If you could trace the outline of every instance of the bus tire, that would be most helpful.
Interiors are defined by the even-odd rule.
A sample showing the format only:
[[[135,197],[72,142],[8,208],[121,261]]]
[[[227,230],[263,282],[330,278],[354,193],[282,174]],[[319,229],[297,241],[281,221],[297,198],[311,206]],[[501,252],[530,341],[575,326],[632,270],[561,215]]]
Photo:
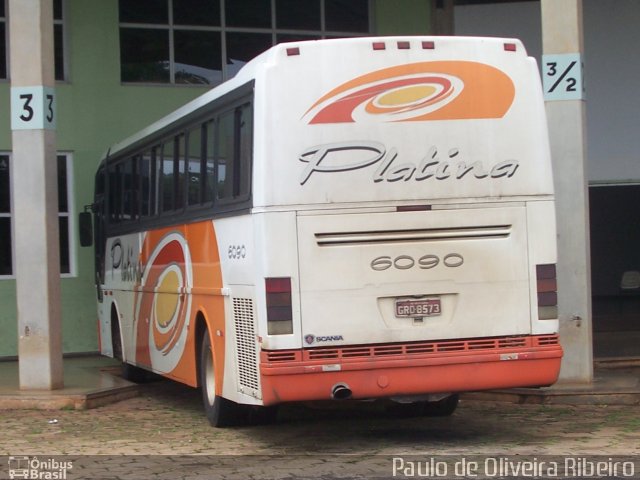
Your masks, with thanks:
[[[111,319],[110,317],[111,325],[112,349],[113,358],[122,361],[123,357],[123,351],[121,339],[120,332],[119,320],[115,304],[112,304],[111,311]]]
[[[428,402],[424,402],[423,413],[424,416],[433,417],[440,417],[451,416],[457,408],[459,400],[459,394],[453,394],[438,401]]]
[[[112,345],[113,358],[121,361],[121,377],[128,381],[136,383],[144,383],[148,381],[148,373],[144,370],[124,362],[123,360],[124,356],[120,332],[120,325],[116,307],[112,304],[111,315],[111,323]]]
[[[205,412],[207,418],[210,424],[214,427],[224,427],[241,425],[246,422],[248,413],[245,407],[222,397],[216,394],[215,381],[215,371],[214,358],[208,331],[205,329],[202,339],[200,353],[199,370],[200,382]]]

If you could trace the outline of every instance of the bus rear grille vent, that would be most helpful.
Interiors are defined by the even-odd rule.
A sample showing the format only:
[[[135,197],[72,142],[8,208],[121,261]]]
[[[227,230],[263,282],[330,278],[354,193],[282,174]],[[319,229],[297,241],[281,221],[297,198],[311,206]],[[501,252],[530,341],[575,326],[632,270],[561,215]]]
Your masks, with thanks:
[[[523,347],[527,345],[524,337],[508,337],[499,340],[499,348],[500,348]]]
[[[537,338],[537,345],[540,346],[558,345],[560,343],[559,340],[559,336],[557,335],[551,335],[547,336],[541,336]]]
[[[418,344],[412,344],[406,345],[405,350],[407,354],[413,354],[432,353],[436,351],[436,344],[432,343],[422,343]]]
[[[491,339],[486,339],[488,340],[483,340],[473,341],[469,342],[468,346],[470,350],[476,350],[491,349],[495,348],[495,340]]]
[[[370,354],[370,348],[364,347],[361,348],[355,347],[347,350],[345,349],[342,353],[342,358],[359,357],[365,356],[369,356]]]
[[[384,345],[382,346],[378,346],[373,349],[374,356],[402,355],[404,353],[402,345]]]
[[[253,302],[251,299],[239,298],[232,298],[234,320],[236,333],[236,339],[238,378],[239,391],[256,398],[261,398],[260,395],[258,369],[258,357]]]
[[[295,351],[286,350],[284,351],[270,351],[266,353],[266,362],[281,362],[294,361],[298,360],[297,356]]]
[[[454,351],[463,351],[468,349],[469,345],[465,344],[468,342],[443,342],[437,344],[437,351],[441,352]]]
[[[323,349],[316,350],[309,352],[310,354],[309,359],[332,359],[339,358],[345,354],[341,354],[342,349],[329,349],[321,348]],[[363,355],[354,355],[357,356],[363,356]],[[348,349],[343,349],[346,350]],[[369,355],[364,355],[365,356]]]
[[[365,346],[343,347],[323,347],[303,350],[303,360],[317,360],[363,358],[391,356],[401,356],[438,353],[493,351],[531,346],[531,337],[502,337],[462,340],[450,340],[431,342],[420,342],[405,344],[388,344]],[[539,337],[538,346],[557,344],[557,336]],[[276,352],[269,352],[266,358],[267,361],[271,361],[271,355]],[[285,352],[278,352],[279,356]],[[295,355],[296,361],[299,356]],[[555,337],[555,343],[552,342]]]
[[[555,346],[559,345],[559,335],[494,337],[464,340],[449,340],[424,342],[384,344],[366,346],[362,345],[349,347],[324,347],[307,349],[262,351],[262,361],[266,363],[284,362],[317,361],[366,358],[394,357],[403,358],[415,355],[436,354],[441,353],[446,354],[490,352],[502,352],[516,348]]]
[[[366,244],[390,244],[397,243],[454,240],[471,240],[509,237],[511,232],[511,225],[489,225],[489,226],[421,229],[378,231],[352,232],[318,233],[314,235],[319,246],[344,246]]]

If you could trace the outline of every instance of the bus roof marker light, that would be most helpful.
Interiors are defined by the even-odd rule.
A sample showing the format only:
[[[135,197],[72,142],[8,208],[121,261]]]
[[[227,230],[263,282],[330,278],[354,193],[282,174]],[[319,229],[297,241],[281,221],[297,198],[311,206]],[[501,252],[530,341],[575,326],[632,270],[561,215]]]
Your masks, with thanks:
[[[397,206],[396,209],[397,212],[408,212],[427,211],[431,211],[433,206],[429,205],[404,205],[402,206]]]
[[[397,43],[397,48],[400,49],[410,49],[410,42],[406,41],[400,41],[398,42]]]
[[[422,49],[435,49],[435,43],[432,41],[423,41],[422,44]]]
[[[505,43],[504,46],[504,50],[507,51],[511,52],[515,52],[517,47],[515,43]]]
[[[385,50],[386,48],[386,44],[383,42],[373,42],[372,44],[373,50]]]
[[[286,49],[287,56],[293,56],[300,55],[300,51],[299,47],[292,47]]]

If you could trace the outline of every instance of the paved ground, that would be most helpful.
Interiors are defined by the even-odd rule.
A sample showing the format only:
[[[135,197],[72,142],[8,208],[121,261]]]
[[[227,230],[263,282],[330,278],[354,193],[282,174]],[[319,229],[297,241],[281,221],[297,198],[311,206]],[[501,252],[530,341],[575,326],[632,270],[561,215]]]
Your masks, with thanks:
[[[92,410],[40,411],[36,410],[0,411],[0,455],[44,456],[59,455],[208,455],[208,461],[225,462],[226,467],[214,475],[199,476],[180,462],[171,463],[179,472],[162,467],[162,456],[138,460],[148,466],[151,461],[159,471],[155,473],[145,466],[142,476],[129,476],[137,464],[122,465],[124,460],[114,460],[120,467],[109,466],[107,456],[96,460],[109,475],[67,476],[73,478],[304,478],[303,472],[320,472],[319,466],[340,471],[361,468],[369,473],[359,478],[385,478],[390,471],[393,456],[474,455],[506,456],[587,455],[623,456],[640,454],[640,406],[584,406],[528,405],[462,400],[455,414],[448,418],[393,418],[384,413],[378,404],[341,404],[338,409],[319,405],[312,407],[299,405],[283,408],[275,425],[229,429],[211,429],[203,415],[199,391],[166,380],[144,385],[142,396]],[[375,458],[377,462],[360,464],[358,459]],[[636,470],[634,478],[640,478],[640,468]],[[240,466],[249,468],[248,472],[239,471]],[[192,456],[185,465],[194,465]],[[345,462],[345,454],[353,456]]]

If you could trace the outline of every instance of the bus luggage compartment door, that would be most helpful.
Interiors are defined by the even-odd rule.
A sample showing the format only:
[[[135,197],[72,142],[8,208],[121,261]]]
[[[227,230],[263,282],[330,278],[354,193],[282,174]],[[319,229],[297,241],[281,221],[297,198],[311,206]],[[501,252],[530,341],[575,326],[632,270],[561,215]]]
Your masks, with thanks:
[[[530,268],[527,257],[526,206],[520,203],[516,206],[483,208],[461,208],[412,212],[392,212],[339,214],[301,212],[298,217],[298,228],[302,333],[303,346],[308,347],[348,344],[362,344],[529,334],[531,330],[530,315]]]

